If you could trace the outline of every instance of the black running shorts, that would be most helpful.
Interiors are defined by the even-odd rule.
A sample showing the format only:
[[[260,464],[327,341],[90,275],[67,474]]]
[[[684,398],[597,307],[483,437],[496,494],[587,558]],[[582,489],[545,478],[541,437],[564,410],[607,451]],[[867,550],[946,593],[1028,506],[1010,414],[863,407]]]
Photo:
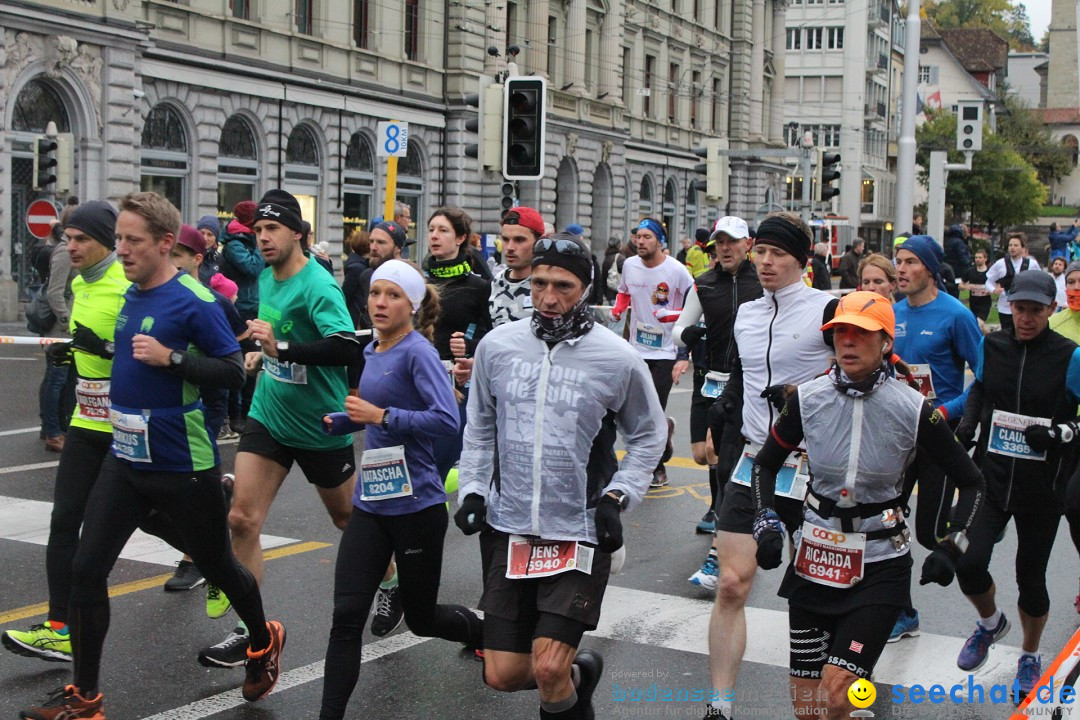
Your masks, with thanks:
[[[796,605],[789,605],[790,659],[790,676],[798,678],[821,679],[824,664],[834,665],[865,679],[870,676],[888,640],[900,611],[896,606],[882,605],[869,605],[838,616],[823,615]]]
[[[531,652],[533,639],[540,637],[552,638],[576,648],[584,632],[595,629],[600,616],[600,610],[610,571],[610,554],[596,550],[590,575],[574,570],[553,576],[533,579],[506,579],[508,535],[489,527],[482,531],[480,538],[484,579],[484,590],[478,607],[484,611],[484,649],[526,653]]]
[[[353,446],[330,450],[314,450],[292,447],[279,443],[265,426],[249,415],[236,452],[246,452],[270,459],[289,470],[295,461],[309,482],[319,487],[330,489],[338,487],[350,479],[356,472],[355,456]]]
[[[733,482],[728,479],[724,490],[722,503],[717,518],[717,530],[741,534],[752,534],[756,511],[749,486]],[[775,508],[787,530],[789,537],[802,525],[802,503],[785,497],[776,497]]]

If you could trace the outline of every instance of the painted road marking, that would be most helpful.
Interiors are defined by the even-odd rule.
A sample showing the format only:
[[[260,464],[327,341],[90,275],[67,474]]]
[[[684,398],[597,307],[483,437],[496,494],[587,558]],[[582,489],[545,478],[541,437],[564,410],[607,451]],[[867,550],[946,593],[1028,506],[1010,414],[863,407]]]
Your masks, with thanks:
[[[699,600],[659,593],[609,586],[606,591],[603,610],[597,630],[586,635],[707,656],[708,623],[713,600]],[[951,685],[966,682],[969,674],[956,668],[955,659],[965,639],[924,633],[920,636],[887,646],[875,670],[874,681],[882,685]],[[748,646],[743,661],[786,668],[788,664],[788,625],[786,612],[746,607]],[[246,704],[237,688],[189,704],[179,708],[150,716],[142,720],[198,720]],[[1019,648],[997,644],[985,665],[975,674],[977,682],[987,687],[993,684],[1010,684],[1014,677]],[[431,639],[417,637],[406,631],[364,646],[362,664],[413,647]],[[322,679],[323,660],[281,674],[275,693]],[[787,697],[785,688],[777,690],[777,698]]]
[[[52,503],[0,496],[0,538],[45,546],[48,541]],[[162,540],[137,530],[125,546],[120,558],[168,566],[173,566],[178,559],[178,552]],[[298,539],[261,535],[262,548],[274,548],[298,542]]]
[[[32,427],[28,428],[15,429],[4,431],[0,431],[0,437],[5,436],[9,436],[21,434],[27,434],[35,432],[40,432],[41,428],[39,427]]]
[[[110,587],[108,593],[110,597],[114,597],[150,589],[158,589],[168,579],[172,576],[172,572]],[[309,541],[272,549],[263,553],[264,560],[268,561],[325,548],[332,547],[330,543]],[[39,603],[34,605],[27,606],[0,613],[0,625],[44,615],[48,612],[48,603]]]
[[[58,467],[59,460],[15,466],[0,467],[0,475],[17,473]],[[19,434],[29,432],[38,432],[39,428],[26,429],[0,432],[0,436]],[[221,440],[217,441],[217,446],[232,445],[237,444],[240,439]]]

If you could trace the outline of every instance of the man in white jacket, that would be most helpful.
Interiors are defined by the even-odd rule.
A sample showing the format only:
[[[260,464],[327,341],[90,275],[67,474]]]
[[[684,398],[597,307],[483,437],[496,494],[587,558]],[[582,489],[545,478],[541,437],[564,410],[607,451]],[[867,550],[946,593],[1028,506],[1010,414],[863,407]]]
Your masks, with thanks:
[[[480,533],[485,588],[479,605],[484,611],[484,680],[490,687],[509,692],[538,687],[542,720],[592,720],[591,697],[602,674],[603,659],[591,650],[576,650],[584,633],[596,628],[614,552],[622,546],[621,512],[641,501],[667,440],[666,422],[646,364],[628,344],[595,321],[588,299],[593,277],[590,251],[572,235],[562,233],[536,241],[531,282],[533,317],[498,326],[477,346],[459,476],[459,508],[454,521],[467,534]],[[614,451],[617,430],[623,437],[627,451],[620,466]]]
[[[741,433],[746,446],[726,488],[717,519],[717,545],[720,567],[715,603],[710,620],[710,668],[714,687],[720,690],[720,698],[709,706],[705,717],[731,720],[736,678],[746,644],[745,604],[756,572],[756,544],[753,537],[754,505],[748,488],[753,457],[765,441],[779,412],[775,408],[783,399],[774,396],[785,384],[798,385],[828,370],[832,354],[831,339],[817,329],[831,319],[838,301],[829,294],[807,286],[801,278],[811,250],[811,231],[797,214],[774,212],[759,225],[752,258],[765,296],[739,306],[733,330],[739,356],[723,394],[710,409],[711,416],[733,416],[741,405]],[[797,529],[805,486],[794,481],[788,494],[779,493],[775,508],[791,532]]]

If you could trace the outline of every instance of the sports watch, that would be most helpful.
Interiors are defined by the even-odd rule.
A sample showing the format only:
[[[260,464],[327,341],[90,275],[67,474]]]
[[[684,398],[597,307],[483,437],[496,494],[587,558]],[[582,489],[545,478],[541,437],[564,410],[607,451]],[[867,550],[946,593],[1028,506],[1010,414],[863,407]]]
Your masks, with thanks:
[[[628,495],[620,490],[610,490],[604,495],[611,498],[618,504],[620,511],[627,510],[629,499]]]

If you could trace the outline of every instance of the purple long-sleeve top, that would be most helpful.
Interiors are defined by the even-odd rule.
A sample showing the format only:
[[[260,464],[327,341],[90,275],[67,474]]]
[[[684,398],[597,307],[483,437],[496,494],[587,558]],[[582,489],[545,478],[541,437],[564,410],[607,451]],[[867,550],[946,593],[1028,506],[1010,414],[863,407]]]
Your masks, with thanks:
[[[413,491],[411,496],[375,501],[361,501],[361,483],[357,482],[352,502],[359,509],[378,515],[400,515],[416,512],[447,500],[443,482],[435,469],[434,444],[445,437],[455,436],[459,427],[459,412],[449,377],[433,345],[418,332],[414,331],[386,352],[376,352],[376,342],[365,347],[365,365],[359,388],[360,397],[377,406],[389,409],[388,432],[379,424],[362,425],[350,423],[345,427],[335,428],[335,433],[365,430],[365,451],[402,445]]]

